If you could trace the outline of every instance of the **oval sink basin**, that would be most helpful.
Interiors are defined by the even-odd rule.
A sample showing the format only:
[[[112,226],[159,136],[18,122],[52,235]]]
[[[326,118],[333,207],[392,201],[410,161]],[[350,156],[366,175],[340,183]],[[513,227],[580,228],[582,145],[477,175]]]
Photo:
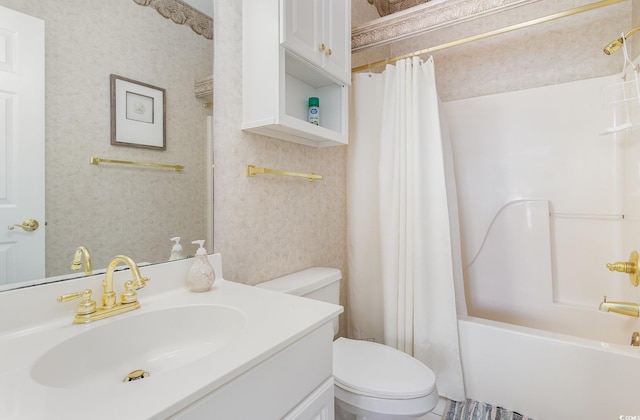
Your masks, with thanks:
[[[137,314],[133,316],[112,319],[101,325],[92,325],[85,331],[51,348],[34,363],[31,372],[32,378],[42,385],[59,388],[72,388],[121,384],[130,372],[140,370],[147,372],[149,376],[141,380],[152,380],[155,376],[167,371],[182,367],[206,356],[230,342],[244,327],[246,319],[242,312],[232,307],[217,305],[191,305],[171,308]]]

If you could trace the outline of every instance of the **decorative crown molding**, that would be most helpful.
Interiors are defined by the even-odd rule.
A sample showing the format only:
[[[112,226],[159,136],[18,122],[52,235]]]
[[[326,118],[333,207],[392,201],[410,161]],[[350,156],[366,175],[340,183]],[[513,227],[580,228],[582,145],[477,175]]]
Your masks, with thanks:
[[[147,6],[155,8],[158,13],[164,17],[171,20],[175,23],[183,25],[188,25],[196,33],[203,36],[207,39],[213,39],[213,22],[212,18],[194,8],[180,0],[132,0],[137,4],[143,6]]]
[[[213,92],[213,76],[210,76],[204,79],[196,81],[194,88],[195,88],[195,96],[199,98],[208,98],[212,96]]]
[[[388,43],[431,31],[447,27],[488,14],[535,2],[541,0],[454,0],[440,1],[435,0],[392,14],[362,25],[357,26],[352,28],[352,53],[371,47]]]

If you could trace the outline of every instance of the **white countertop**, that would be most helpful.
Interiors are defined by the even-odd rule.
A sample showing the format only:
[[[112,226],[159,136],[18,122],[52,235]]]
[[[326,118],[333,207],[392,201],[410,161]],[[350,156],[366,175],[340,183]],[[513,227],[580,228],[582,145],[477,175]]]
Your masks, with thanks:
[[[100,276],[0,293],[2,316],[0,320],[0,419],[80,419],[163,418],[188,405],[275,354],[310,332],[329,322],[343,311],[339,306],[243,285],[218,278],[211,291],[202,293],[190,293],[184,285],[184,277],[193,260],[184,260],[141,268],[142,275],[152,278],[146,287],[138,291],[141,309],[84,325],[71,324],[76,305],[72,303],[56,303],[56,296],[89,288],[94,288],[94,300],[100,297]],[[57,388],[45,386],[35,381],[31,375],[31,365],[51,347],[92,328],[97,328],[104,323],[170,307],[204,304],[226,305],[236,308],[246,316],[246,322],[240,333],[228,344],[183,368],[171,370],[139,381],[82,388]],[[209,256],[217,272],[221,272],[220,255]],[[122,280],[115,280],[115,290],[122,291]],[[119,346],[116,339],[112,346]]]

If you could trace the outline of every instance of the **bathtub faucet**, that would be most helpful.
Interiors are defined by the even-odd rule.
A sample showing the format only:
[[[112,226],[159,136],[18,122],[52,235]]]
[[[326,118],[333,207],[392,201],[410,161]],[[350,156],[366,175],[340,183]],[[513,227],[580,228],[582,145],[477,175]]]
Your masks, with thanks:
[[[628,302],[613,302],[615,301],[607,302],[607,296],[603,296],[603,301],[599,306],[599,310],[605,312],[612,312],[629,316],[639,317],[640,313],[638,303]]]

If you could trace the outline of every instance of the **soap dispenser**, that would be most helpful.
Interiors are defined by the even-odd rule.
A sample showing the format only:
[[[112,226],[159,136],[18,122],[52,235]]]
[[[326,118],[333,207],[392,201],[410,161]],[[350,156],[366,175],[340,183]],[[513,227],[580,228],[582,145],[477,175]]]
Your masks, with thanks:
[[[205,240],[197,240],[192,242],[192,244],[197,244],[199,247],[196,253],[194,262],[191,268],[189,269],[187,277],[187,285],[190,291],[195,292],[202,292],[210,290],[215,280],[215,273],[213,268],[209,262],[206,249],[203,247]]]
[[[181,237],[174,237],[169,240],[174,241],[174,244],[171,250],[169,261],[177,260],[180,259],[184,259],[185,257],[183,253],[183,249],[180,243]]]

